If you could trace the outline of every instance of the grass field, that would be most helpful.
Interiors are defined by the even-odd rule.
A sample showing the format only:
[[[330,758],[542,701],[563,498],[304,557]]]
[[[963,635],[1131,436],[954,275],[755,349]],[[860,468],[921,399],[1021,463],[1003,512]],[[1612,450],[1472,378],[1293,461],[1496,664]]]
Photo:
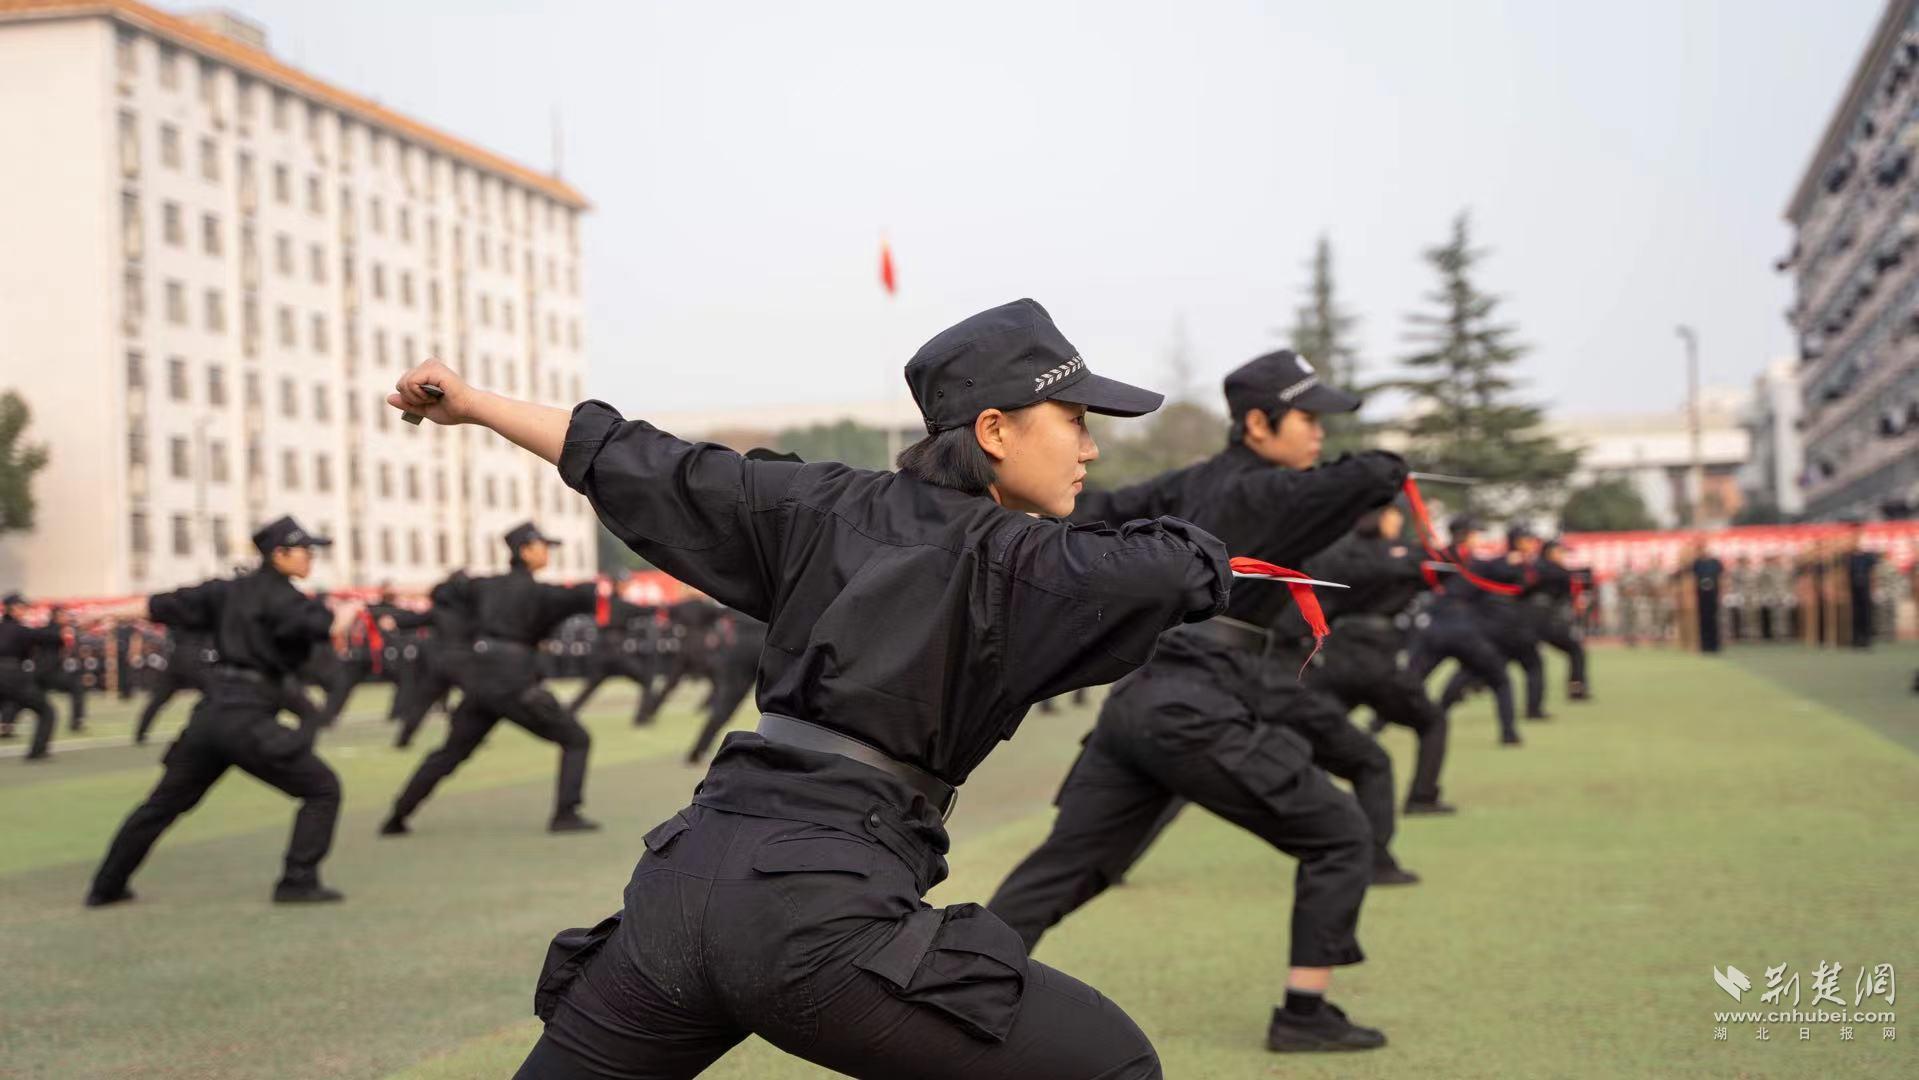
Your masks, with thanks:
[[[1095,984],[1129,1009],[1158,1045],[1169,1077],[1919,1077],[1919,983],[1893,1043],[1873,1024],[1843,1043],[1835,1026],[1773,1025],[1767,1042],[1747,1023],[1714,1040],[1714,1011],[1757,1008],[1763,968],[1786,962],[1810,990],[1815,964],[1838,961],[1848,1004],[1858,966],[1887,962],[1919,981],[1919,701],[1908,691],[1919,648],[1836,655],[1779,647],[1711,659],[1645,650],[1597,651],[1598,700],[1529,727],[1524,750],[1501,750],[1483,697],[1458,711],[1446,789],[1460,816],[1404,822],[1398,852],[1426,882],[1369,896],[1360,933],[1370,961],[1341,973],[1333,996],[1359,1020],[1385,1028],[1392,1045],[1362,1057],[1275,1058],[1261,1048],[1266,1015],[1283,982],[1292,863],[1245,835],[1189,809],[1133,876],[1047,937],[1038,956]],[[163,840],[135,882],[139,903],[89,912],[79,902],[106,839],[155,779],[163,744],[125,746],[129,708],[99,699],[93,739],[40,766],[0,756],[0,1069],[5,1077],[432,1078],[509,1076],[537,1034],[530,987],[551,933],[613,911],[647,828],[685,803],[698,774],[678,762],[693,734],[697,691],[682,692],[652,730],[628,727],[631,692],[603,691],[589,720],[596,737],[587,811],[608,825],[598,835],[548,836],[554,752],[505,727],[416,817],[414,837],[383,841],[374,831],[404,776],[444,729],[436,716],[412,753],[390,749],[383,689],[370,689],[321,749],[345,780],[346,807],[326,878],[351,896],[343,906],[286,910],[266,903],[292,813],[285,799],[235,771]],[[1051,796],[1093,712],[1038,716],[967,785],[954,825],[953,875],[933,900],[982,899],[1048,828]],[[826,1076],[751,1039],[707,1075],[754,1080]],[[1757,985],[1739,1005],[1713,983],[1713,967],[1738,965]],[[1411,737],[1396,730],[1385,737],[1404,775]]]

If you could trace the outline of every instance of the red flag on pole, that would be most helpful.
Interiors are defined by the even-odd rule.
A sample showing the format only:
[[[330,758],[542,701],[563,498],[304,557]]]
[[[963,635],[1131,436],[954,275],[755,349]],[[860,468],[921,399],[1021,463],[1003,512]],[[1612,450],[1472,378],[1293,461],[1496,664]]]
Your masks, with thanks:
[[[889,241],[883,237],[881,246],[880,259],[880,280],[888,295],[895,295],[897,291],[896,276]]]

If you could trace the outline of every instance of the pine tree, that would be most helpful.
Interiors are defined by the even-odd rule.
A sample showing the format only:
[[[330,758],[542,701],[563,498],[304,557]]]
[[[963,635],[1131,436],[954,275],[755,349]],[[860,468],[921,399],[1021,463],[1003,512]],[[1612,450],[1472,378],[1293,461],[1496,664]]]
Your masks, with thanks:
[[[1290,338],[1293,350],[1314,365],[1323,381],[1343,389],[1363,391],[1359,383],[1360,361],[1350,339],[1358,319],[1342,310],[1336,299],[1330,242],[1323,234],[1317,241],[1314,255],[1309,265],[1310,277],[1303,304],[1297,308]],[[1329,460],[1342,452],[1363,448],[1369,444],[1365,426],[1356,413],[1321,417],[1326,436],[1322,455]]]
[[[1516,330],[1498,319],[1499,298],[1479,291],[1472,274],[1488,253],[1471,245],[1469,217],[1463,210],[1454,223],[1450,242],[1427,250],[1424,257],[1438,273],[1441,287],[1427,297],[1439,310],[1409,315],[1409,338],[1419,350],[1403,360],[1408,372],[1394,384],[1414,399],[1400,425],[1408,438],[1407,455],[1418,469],[1477,478],[1481,485],[1449,493],[1448,502],[1472,512],[1510,514],[1534,511],[1558,503],[1563,485],[1576,466],[1578,454],[1541,430],[1541,408],[1516,400],[1513,367],[1528,350],[1514,340]]]

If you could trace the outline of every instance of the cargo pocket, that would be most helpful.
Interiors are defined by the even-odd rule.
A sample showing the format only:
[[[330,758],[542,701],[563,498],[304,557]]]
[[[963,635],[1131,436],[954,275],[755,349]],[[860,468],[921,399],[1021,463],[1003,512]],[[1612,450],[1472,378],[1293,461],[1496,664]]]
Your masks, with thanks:
[[[892,937],[854,965],[886,980],[899,999],[938,1010],[975,1038],[1003,1043],[1016,1019],[1028,971],[1027,949],[1016,933],[999,918],[977,904],[966,903],[939,909],[927,908],[906,918]]]
[[[576,980],[586,964],[606,943],[621,923],[622,914],[615,912],[591,928],[570,928],[559,933],[550,943],[534,995],[534,1014],[543,1021],[550,1020],[567,988]]]
[[[643,843],[650,854],[664,856],[678,838],[691,827],[683,812],[677,812],[674,816],[661,823],[644,835]]]
[[[869,877],[874,870],[878,854],[866,843],[850,837],[816,835],[773,841],[756,851],[751,865],[755,871],[768,874],[811,873],[838,873]]]
[[[252,724],[249,734],[258,753],[268,761],[284,761],[297,756],[308,749],[310,744],[306,734],[298,730],[284,726],[274,719]]]
[[[1304,737],[1292,729],[1276,723],[1254,722],[1217,743],[1212,752],[1215,760],[1236,784],[1256,799],[1270,807],[1283,811],[1312,763],[1311,745]]]

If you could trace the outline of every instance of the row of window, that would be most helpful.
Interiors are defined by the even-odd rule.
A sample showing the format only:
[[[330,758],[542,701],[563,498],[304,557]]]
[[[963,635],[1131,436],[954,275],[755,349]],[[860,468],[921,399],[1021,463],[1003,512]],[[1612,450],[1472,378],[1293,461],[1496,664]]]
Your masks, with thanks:
[[[304,135],[317,157],[326,157],[328,124],[333,124],[342,165],[349,165],[363,139],[370,165],[377,169],[389,168],[410,186],[420,177],[429,195],[436,194],[442,176],[450,172],[452,190],[463,206],[471,198],[483,222],[497,213],[506,229],[518,222],[523,232],[530,232],[538,220],[549,234],[562,231],[577,245],[578,213],[551,199],[472,168],[371,125],[362,124],[315,101],[306,100],[302,110],[294,94],[283,88],[265,86],[249,75],[234,71],[234,108],[241,124],[251,124],[265,95],[272,130],[290,132],[296,115],[304,119]],[[198,91],[203,107],[220,117],[222,73],[229,70],[209,58],[198,59]],[[131,79],[139,73],[140,34],[122,26],[117,39],[117,65],[122,76]],[[180,50],[169,42],[158,42],[158,82],[164,89],[180,88],[182,60]]]
[[[174,514],[169,518],[172,554],[177,557],[192,557],[195,547],[192,515]],[[233,553],[231,520],[222,514],[207,518],[207,530],[214,555],[221,559],[230,558]],[[153,551],[149,513],[136,510],[129,514],[130,544],[134,555],[147,555]],[[394,530],[381,527],[376,534],[380,563],[399,566],[399,548]],[[407,530],[404,536],[406,564],[416,567],[426,566],[424,537],[419,530]],[[564,546],[553,549],[554,569],[579,571],[585,567],[585,552]],[[450,538],[444,530],[433,534],[434,563],[443,567],[451,562]],[[347,548],[353,562],[364,561],[366,553],[362,530],[356,528],[348,531]],[[317,549],[322,560],[331,555],[328,548]],[[322,533],[330,530],[322,524]]]
[[[166,363],[166,387],[169,400],[182,403],[192,401],[190,366],[183,357],[170,357]],[[225,368],[220,363],[209,363],[205,372],[205,401],[210,407],[225,407],[229,397]],[[349,421],[359,422],[361,397],[372,399],[377,426],[385,429],[391,410],[382,405],[383,394],[363,395],[348,390],[344,396]],[[278,402],[281,417],[299,420],[301,391],[295,378],[284,376],[280,378]],[[580,376],[572,375],[564,388],[558,372],[547,372],[547,396],[552,401],[581,400]],[[332,421],[332,391],[326,383],[312,384],[310,418],[323,424]],[[145,355],[135,350],[126,354],[126,384],[130,390],[145,390],[148,384]],[[243,376],[244,404],[253,407],[264,406],[260,375],[257,371],[246,371]],[[493,385],[495,370],[493,357],[482,355],[478,372],[481,385]],[[503,364],[506,392],[517,393],[518,364]],[[377,330],[375,338],[381,363],[386,363],[386,332]],[[415,363],[413,338],[404,338],[407,367]],[[562,388],[571,390],[570,396],[562,396]],[[531,386],[536,394],[542,388]],[[409,433],[421,429],[408,427]]]

